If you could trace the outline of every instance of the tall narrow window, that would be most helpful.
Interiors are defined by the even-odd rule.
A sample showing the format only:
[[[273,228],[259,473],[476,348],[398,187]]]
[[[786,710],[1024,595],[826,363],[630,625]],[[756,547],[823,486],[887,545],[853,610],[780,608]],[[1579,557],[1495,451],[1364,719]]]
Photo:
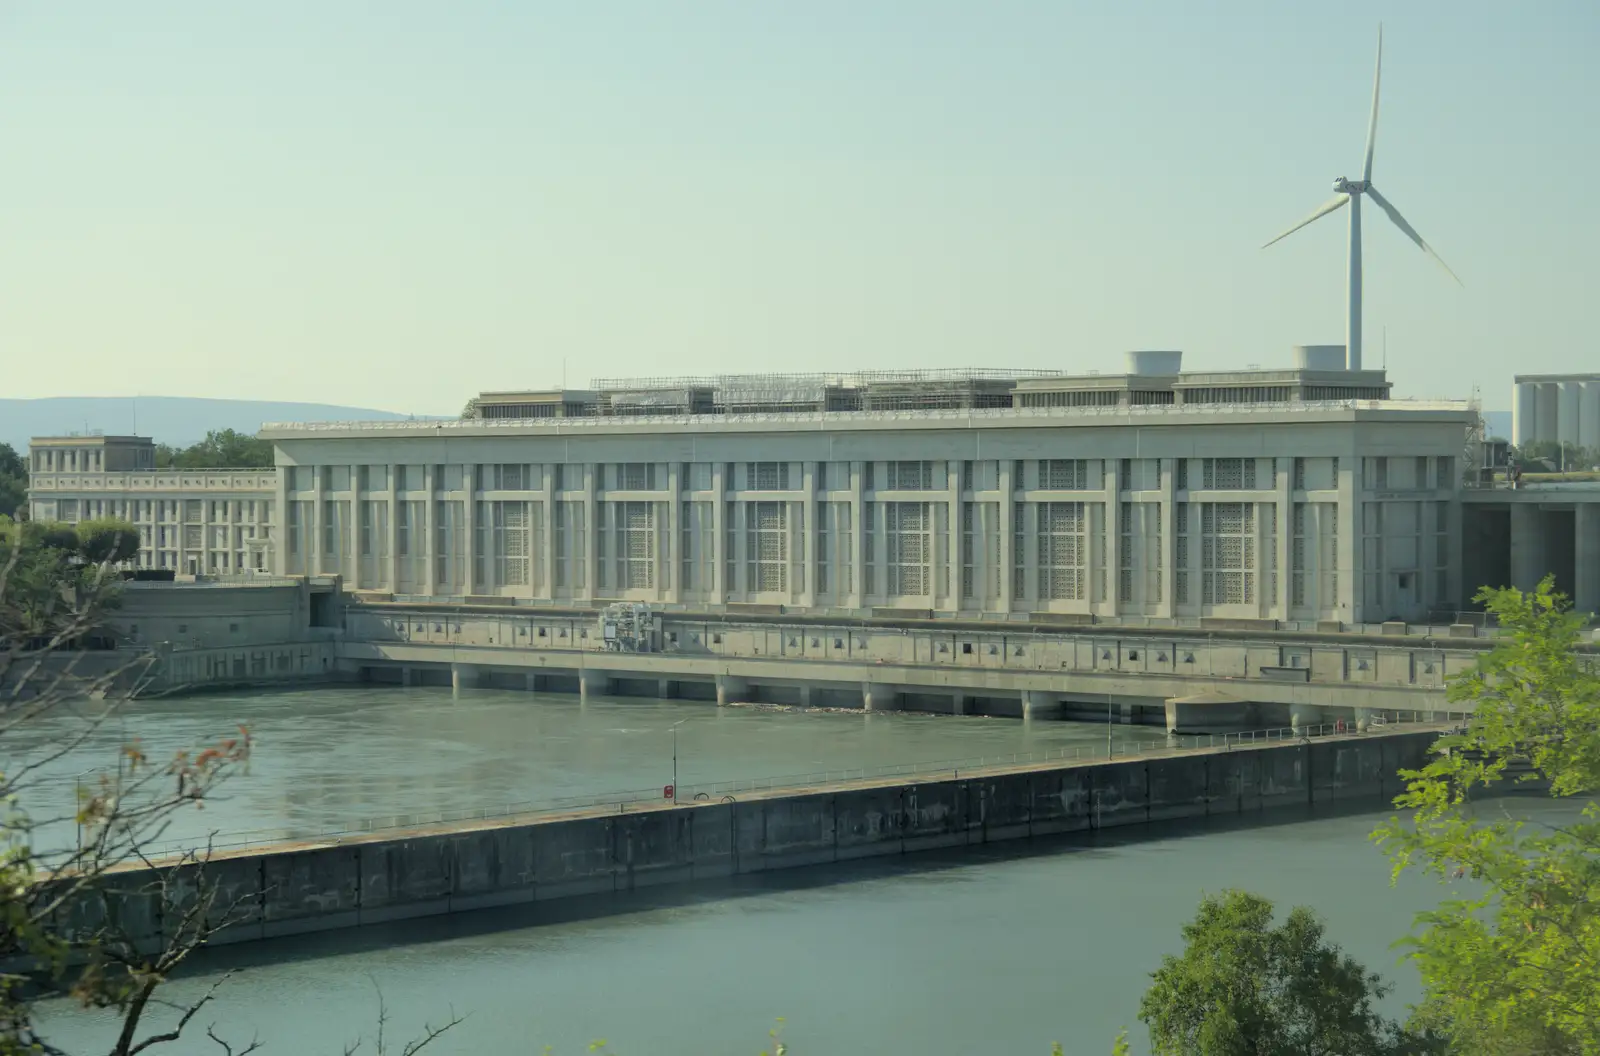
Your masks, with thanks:
[[[1086,591],[1086,571],[1088,563],[1087,531],[1088,527],[1087,506],[1081,502],[1037,503],[1038,529],[1038,596],[1040,600],[1084,600]]]
[[[746,504],[747,528],[747,576],[752,592],[776,593],[787,591],[788,551],[788,504],[783,502],[757,502]]]
[[[893,502],[885,504],[886,566],[886,594],[892,597],[928,595],[931,591],[930,574],[931,553],[929,504],[922,502]]]
[[[1204,604],[1247,604],[1254,602],[1255,538],[1255,506],[1250,503],[1203,503],[1202,508],[1202,591]]]
[[[618,573],[618,587],[622,589],[649,589],[654,587],[655,551],[656,545],[655,502],[632,501],[616,503],[618,544],[617,549]]]

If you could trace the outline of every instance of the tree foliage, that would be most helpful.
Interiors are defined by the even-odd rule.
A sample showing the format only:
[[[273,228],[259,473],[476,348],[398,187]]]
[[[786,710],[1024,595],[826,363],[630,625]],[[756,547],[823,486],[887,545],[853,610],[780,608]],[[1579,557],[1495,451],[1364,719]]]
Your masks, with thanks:
[[[1388,991],[1381,979],[1325,939],[1323,924],[1306,907],[1295,907],[1281,925],[1274,926],[1273,903],[1257,895],[1235,890],[1204,898],[1194,920],[1182,929],[1186,947],[1181,955],[1165,957],[1141,1003],[1139,1018],[1147,1024],[1156,1056],[1371,1056],[1428,1051],[1423,1044],[1374,1010],[1374,1003]]]
[[[110,563],[119,564],[133,559],[139,551],[140,537],[137,527],[123,519],[107,517],[80,522],[76,526],[79,552],[86,561],[92,564]]]
[[[271,442],[248,434],[241,433],[231,429],[209,431],[204,439],[188,447],[178,448],[163,444],[156,447],[156,463],[159,468],[196,469],[203,468],[267,468],[273,465],[274,454]]]
[[[15,517],[18,511],[25,507],[27,498],[28,476],[26,460],[8,444],[0,443],[0,517]]]
[[[1447,901],[1418,917],[1417,930],[1406,942],[1423,978],[1427,995],[1416,1019],[1446,1033],[1463,1056],[1531,1053],[1600,1056],[1600,807],[1593,796],[1600,787],[1600,681],[1591,656],[1579,652],[1583,623],[1547,578],[1532,592],[1486,588],[1477,596],[1498,619],[1507,636],[1476,668],[1451,682],[1449,700],[1476,708],[1466,732],[1440,740],[1437,756],[1422,770],[1406,773],[1407,791],[1395,802],[1414,811],[1410,825],[1394,818],[1375,834],[1399,872],[1413,867],[1443,878],[1471,878],[1479,894]],[[1517,820],[1501,805],[1487,799],[1520,786],[1542,789],[1574,808],[1567,824],[1532,824]]]

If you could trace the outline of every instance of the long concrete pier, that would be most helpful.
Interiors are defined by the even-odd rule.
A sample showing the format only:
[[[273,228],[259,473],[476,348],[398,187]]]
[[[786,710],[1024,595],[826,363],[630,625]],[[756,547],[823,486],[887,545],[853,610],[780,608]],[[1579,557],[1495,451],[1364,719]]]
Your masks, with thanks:
[[[589,810],[561,816],[483,821],[314,842],[287,843],[218,854],[202,867],[217,886],[216,907],[232,907],[233,922],[215,941],[236,942],[521,903],[605,894],[853,859],[1143,825],[1164,819],[1238,815],[1337,801],[1364,801],[1380,809],[1401,790],[1400,769],[1420,767],[1439,729],[1401,733],[1332,736],[1253,747],[1165,753],[1117,760],[999,768],[936,779],[899,779],[784,790],[713,801]],[[154,942],[181,905],[162,910],[152,898],[131,894],[115,901],[119,924],[144,941]],[[82,927],[103,910],[83,904],[63,915],[62,927]],[[122,873],[120,888],[136,892],[154,878],[143,868]],[[173,887],[193,897],[198,885],[191,880]]]

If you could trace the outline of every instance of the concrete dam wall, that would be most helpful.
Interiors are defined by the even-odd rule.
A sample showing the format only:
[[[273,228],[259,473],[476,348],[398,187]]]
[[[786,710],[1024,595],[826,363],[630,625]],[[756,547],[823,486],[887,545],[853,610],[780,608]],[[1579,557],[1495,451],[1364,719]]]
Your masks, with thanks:
[[[237,922],[213,941],[234,942],[542,900],[601,894],[874,856],[1140,825],[1166,819],[1242,814],[1335,801],[1363,801],[1381,809],[1403,788],[1397,771],[1421,766],[1438,730],[1383,735],[1344,736],[1265,747],[992,771],[934,781],[888,782],[776,792],[732,801],[689,803],[529,820],[472,823],[314,844],[285,844],[220,854],[205,866],[207,881],[217,884],[216,908],[230,907]],[[130,934],[154,940],[182,906],[163,909],[146,894],[114,898],[111,910]],[[122,873],[119,887],[134,893],[153,878],[143,869]],[[59,922],[69,930],[104,908],[79,905]],[[192,878],[175,886],[193,897]]]

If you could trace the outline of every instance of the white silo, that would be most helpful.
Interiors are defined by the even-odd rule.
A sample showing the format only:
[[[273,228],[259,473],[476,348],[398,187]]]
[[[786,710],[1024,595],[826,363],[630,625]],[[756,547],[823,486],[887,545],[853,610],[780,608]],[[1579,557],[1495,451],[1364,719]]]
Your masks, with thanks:
[[[1174,350],[1139,350],[1125,352],[1125,366],[1127,375],[1146,376],[1175,376],[1181,372],[1182,351]]]
[[[1322,371],[1342,371],[1346,369],[1346,345],[1298,345],[1293,347],[1294,365],[1297,369]]]
[[[1519,447],[1524,446],[1535,441],[1537,434],[1537,384],[1515,379],[1514,383],[1513,406],[1512,443]]]

